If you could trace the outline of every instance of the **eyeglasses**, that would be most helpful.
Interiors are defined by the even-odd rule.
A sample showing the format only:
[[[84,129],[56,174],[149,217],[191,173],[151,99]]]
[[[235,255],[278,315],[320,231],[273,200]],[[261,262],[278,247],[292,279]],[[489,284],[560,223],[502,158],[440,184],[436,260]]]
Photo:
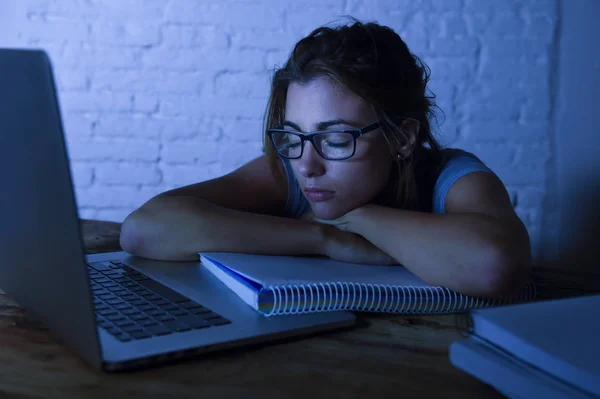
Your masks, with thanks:
[[[293,131],[285,130],[281,127],[268,129],[267,133],[271,140],[275,149],[280,156],[289,159],[299,159],[302,155],[305,142],[309,141],[313,146],[321,157],[328,160],[342,160],[350,158],[355,154],[356,148],[356,139],[361,136],[379,127],[381,122],[377,121],[362,128],[331,131],[321,131],[309,133],[302,133]]]

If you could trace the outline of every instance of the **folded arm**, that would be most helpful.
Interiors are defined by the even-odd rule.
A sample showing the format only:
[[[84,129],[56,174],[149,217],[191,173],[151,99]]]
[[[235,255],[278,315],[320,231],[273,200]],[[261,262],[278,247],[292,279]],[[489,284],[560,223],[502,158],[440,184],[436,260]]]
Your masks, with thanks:
[[[496,176],[490,173],[475,172],[464,176],[451,186],[446,198],[446,214],[437,214],[409,211],[372,205],[366,205],[349,213],[342,218],[345,223],[339,228],[359,234],[386,252],[429,284],[440,285],[470,295],[500,297],[520,289],[527,281],[531,266],[531,254],[529,237],[524,225],[515,213],[503,184]]]

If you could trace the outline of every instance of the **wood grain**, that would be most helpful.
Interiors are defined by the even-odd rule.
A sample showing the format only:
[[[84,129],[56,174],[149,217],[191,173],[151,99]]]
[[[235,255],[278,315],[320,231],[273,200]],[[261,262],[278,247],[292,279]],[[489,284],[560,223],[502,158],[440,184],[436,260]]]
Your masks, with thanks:
[[[174,398],[195,397],[268,397],[279,395],[286,397],[333,397],[356,398],[368,395],[415,398],[429,397],[460,398],[503,397],[495,390],[453,367],[448,360],[448,345],[461,337],[467,319],[460,315],[412,316],[373,314],[359,314],[359,324],[356,328],[219,353],[154,368],[117,374],[101,373],[91,368],[42,326],[32,321],[16,303],[0,291],[0,398],[45,398],[56,397],[92,398],[149,397]],[[547,298],[577,295],[600,291],[600,275],[573,273],[556,270],[537,269],[535,275],[540,282],[540,298]],[[88,254],[121,250],[118,241],[121,226],[117,223],[82,220],[82,230]]]

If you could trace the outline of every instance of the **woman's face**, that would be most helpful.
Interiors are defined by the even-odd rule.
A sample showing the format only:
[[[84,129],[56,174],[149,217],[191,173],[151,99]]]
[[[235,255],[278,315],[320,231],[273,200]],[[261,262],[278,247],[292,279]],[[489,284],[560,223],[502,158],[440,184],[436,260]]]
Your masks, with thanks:
[[[335,219],[356,208],[369,202],[382,191],[388,181],[393,159],[387,142],[381,133],[381,129],[377,128],[358,138],[356,144],[356,152],[351,158],[344,160],[326,160],[317,153],[311,143],[305,142],[303,156],[290,162],[302,192],[309,202],[315,216],[324,219]],[[344,121],[330,126],[322,130],[333,130],[360,128],[376,121],[376,116],[365,101],[342,86],[323,77],[319,77],[306,84],[292,83],[288,89],[286,103],[286,129],[293,130],[300,128],[303,133],[317,131],[320,123],[337,120]]]

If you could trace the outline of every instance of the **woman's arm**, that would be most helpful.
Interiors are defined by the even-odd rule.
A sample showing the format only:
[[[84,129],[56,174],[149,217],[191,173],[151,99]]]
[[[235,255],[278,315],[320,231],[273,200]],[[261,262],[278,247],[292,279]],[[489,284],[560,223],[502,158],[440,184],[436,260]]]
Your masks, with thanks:
[[[282,217],[287,197],[287,189],[282,188],[271,173],[267,158],[261,155],[229,174],[217,178],[168,191],[153,198],[127,217],[122,225],[120,242],[124,250],[138,256],[161,260],[198,260],[197,252],[208,251],[222,251],[273,254],[321,254],[323,244],[323,227],[307,222]]]
[[[341,218],[344,223],[338,228],[359,234],[387,253],[429,284],[444,286],[465,294],[480,296],[503,296],[523,287],[527,280],[531,266],[530,242],[526,229],[514,212],[504,187],[497,177],[489,173],[471,173],[459,179],[450,189],[446,198],[446,214],[434,214],[409,211],[372,205],[366,205],[351,212]]]
[[[127,217],[123,224],[121,234],[121,245],[125,251],[138,256],[160,260],[183,261],[198,261],[198,252],[209,251],[241,252],[280,255],[322,255],[324,251],[324,227],[311,222],[236,210],[218,206],[200,198],[181,196],[166,196],[155,198]]]

